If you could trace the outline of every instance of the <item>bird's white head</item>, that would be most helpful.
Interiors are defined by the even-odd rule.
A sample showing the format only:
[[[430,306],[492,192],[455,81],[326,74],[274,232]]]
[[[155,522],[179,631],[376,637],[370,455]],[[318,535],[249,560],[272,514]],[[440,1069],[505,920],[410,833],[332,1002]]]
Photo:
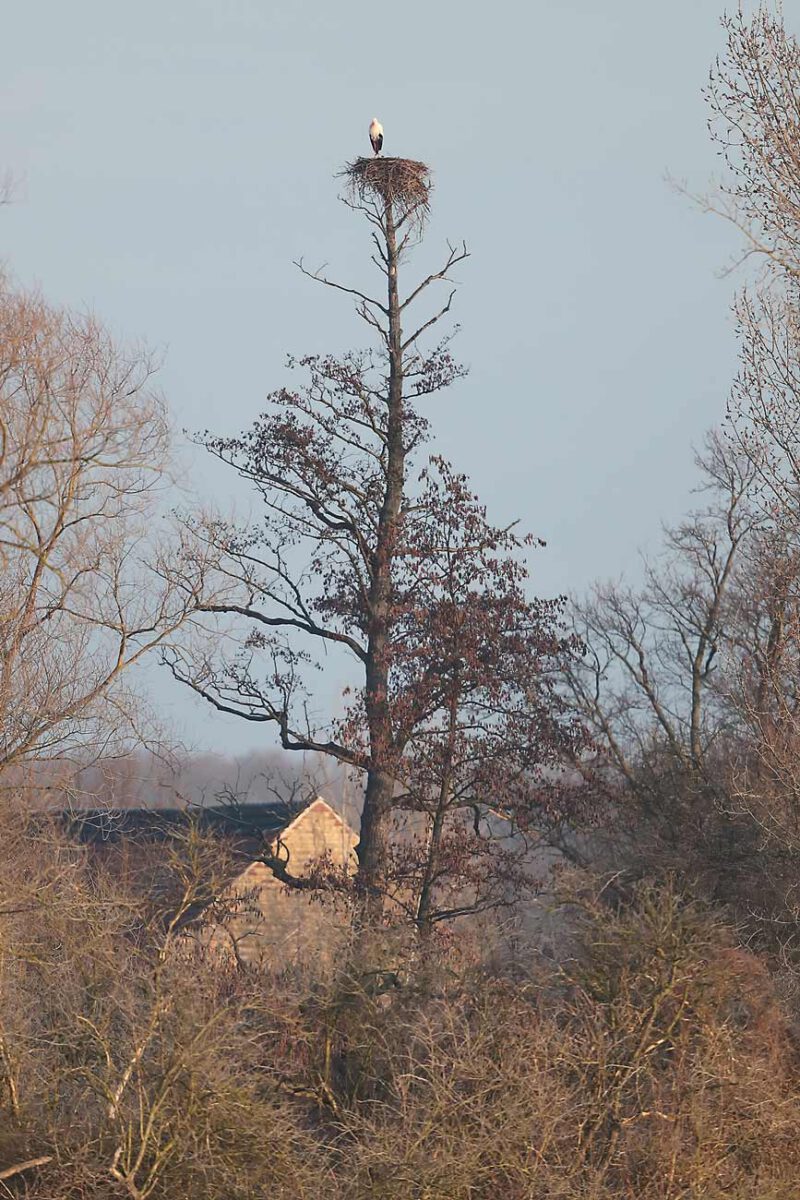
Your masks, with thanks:
[[[381,124],[377,117],[373,117],[369,128],[373,129],[378,128],[378,129],[382,128]]]

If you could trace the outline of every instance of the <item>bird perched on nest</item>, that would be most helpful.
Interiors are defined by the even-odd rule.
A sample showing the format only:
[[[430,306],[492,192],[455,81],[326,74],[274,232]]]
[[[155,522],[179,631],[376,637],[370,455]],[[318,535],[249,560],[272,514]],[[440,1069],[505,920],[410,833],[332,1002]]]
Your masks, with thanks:
[[[369,134],[371,145],[376,156],[380,153],[383,143],[383,127],[377,118],[373,118],[369,127]]]

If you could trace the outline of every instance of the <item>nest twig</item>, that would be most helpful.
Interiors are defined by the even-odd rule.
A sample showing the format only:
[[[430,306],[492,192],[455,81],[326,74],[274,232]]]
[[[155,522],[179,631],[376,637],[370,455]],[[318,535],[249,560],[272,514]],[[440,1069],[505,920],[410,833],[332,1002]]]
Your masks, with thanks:
[[[410,218],[422,224],[429,212],[431,183],[429,169],[425,163],[403,158],[377,156],[372,158],[360,157],[345,166],[342,175],[346,178],[352,196],[362,202],[377,198],[384,203],[393,207],[397,217]]]

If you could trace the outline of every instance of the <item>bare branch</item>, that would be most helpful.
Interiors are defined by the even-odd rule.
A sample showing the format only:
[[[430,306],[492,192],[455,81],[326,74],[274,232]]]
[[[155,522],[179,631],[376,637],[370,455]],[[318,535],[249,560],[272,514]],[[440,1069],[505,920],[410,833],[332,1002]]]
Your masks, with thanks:
[[[303,260],[295,260],[294,265],[309,279],[323,284],[334,289],[356,297],[365,305],[373,306],[381,311],[388,317],[388,309],[379,301],[367,295],[361,291],[338,283],[329,279],[323,275],[324,265],[314,271],[310,271],[304,267]]]

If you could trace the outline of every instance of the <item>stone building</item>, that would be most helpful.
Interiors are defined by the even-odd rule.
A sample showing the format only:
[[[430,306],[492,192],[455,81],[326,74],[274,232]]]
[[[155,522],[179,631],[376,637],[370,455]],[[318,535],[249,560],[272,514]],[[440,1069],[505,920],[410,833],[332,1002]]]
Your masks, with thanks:
[[[232,954],[240,963],[263,963],[271,966],[296,965],[309,955],[327,954],[340,942],[346,923],[345,902],[328,895],[289,890],[260,859],[266,850],[279,854],[292,874],[303,876],[312,864],[324,858],[333,868],[355,869],[358,833],[320,796],[301,808],[280,803],[206,807],[115,809],[111,807],[63,814],[63,823],[69,835],[87,847],[92,860],[105,867],[120,884],[146,897],[168,917],[178,903],[182,879],[181,861],[189,862],[193,831],[203,842],[201,872],[213,890],[199,889],[198,902],[190,907],[181,923],[188,937],[199,936],[200,941],[222,955]],[[215,924],[210,921],[209,912],[224,913]]]
[[[230,883],[221,900],[230,913],[219,923],[206,931],[209,945],[221,954],[233,954],[240,963],[263,963],[271,966],[296,965],[310,956],[331,955],[340,943],[346,924],[342,901],[326,894],[311,897],[307,892],[291,890],[279,881],[262,861],[254,858]],[[303,876],[312,864],[324,858],[335,868],[355,869],[358,834],[323,798],[317,797],[270,838],[270,846],[279,852],[292,874]]]

